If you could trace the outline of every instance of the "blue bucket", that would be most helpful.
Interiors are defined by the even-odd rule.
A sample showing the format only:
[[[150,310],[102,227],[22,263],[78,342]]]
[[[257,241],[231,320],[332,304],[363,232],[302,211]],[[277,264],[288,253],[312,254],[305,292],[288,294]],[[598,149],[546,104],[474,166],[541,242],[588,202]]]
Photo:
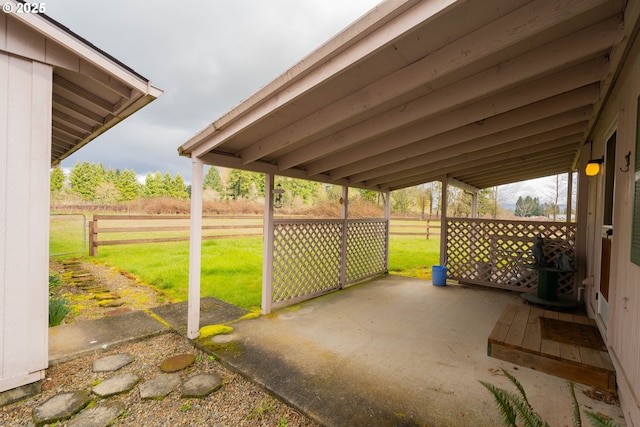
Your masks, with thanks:
[[[446,286],[446,274],[447,270],[446,266],[432,266],[432,284],[436,286]]]

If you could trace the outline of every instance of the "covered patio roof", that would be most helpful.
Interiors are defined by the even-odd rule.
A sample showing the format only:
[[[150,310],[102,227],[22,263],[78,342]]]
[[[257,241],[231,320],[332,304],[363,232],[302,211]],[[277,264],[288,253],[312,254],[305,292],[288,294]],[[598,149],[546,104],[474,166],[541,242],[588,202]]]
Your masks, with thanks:
[[[638,3],[621,0],[447,0],[439,1],[386,0],[272,82],[179,147],[179,153],[210,164],[381,191],[390,191],[447,177],[477,189],[575,170],[581,146],[589,140],[590,133],[627,52],[628,41],[637,34]]]

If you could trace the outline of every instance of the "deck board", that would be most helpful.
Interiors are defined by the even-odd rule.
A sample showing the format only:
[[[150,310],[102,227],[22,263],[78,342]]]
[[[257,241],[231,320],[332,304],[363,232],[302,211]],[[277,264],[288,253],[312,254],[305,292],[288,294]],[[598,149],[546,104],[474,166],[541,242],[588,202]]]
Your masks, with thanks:
[[[574,313],[565,313],[541,309],[535,306],[510,304],[506,307],[497,322],[488,339],[488,355],[499,359],[598,388],[610,392],[615,392],[615,372],[608,353],[583,347],[558,342],[542,338],[540,316],[582,324],[593,324],[592,320],[583,315]]]

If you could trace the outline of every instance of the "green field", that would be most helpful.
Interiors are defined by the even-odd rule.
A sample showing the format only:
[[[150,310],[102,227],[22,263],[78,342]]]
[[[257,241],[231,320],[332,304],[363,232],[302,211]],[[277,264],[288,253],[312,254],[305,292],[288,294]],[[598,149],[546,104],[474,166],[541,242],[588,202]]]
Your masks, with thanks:
[[[262,238],[248,237],[244,238],[209,240],[203,242],[202,255],[201,295],[215,297],[224,301],[249,309],[258,308],[261,302],[262,260]],[[96,262],[103,263],[133,274],[143,281],[156,287],[162,291],[173,301],[183,301],[187,299],[189,246],[189,242],[171,242],[167,243],[134,244],[107,246],[100,246],[97,257],[84,257]],[[392,236],[390,240],[389,271],[394,274],[400,274],[427,279],[431,279],[431,266],[439,264],[439,241],[438,237],[428,240],[423,236]],[[403,232],[421,231],[420,229],[404,228]],[[64,246],[64,242],[51,243]],[[401,223],[393,220],[393,225]]]

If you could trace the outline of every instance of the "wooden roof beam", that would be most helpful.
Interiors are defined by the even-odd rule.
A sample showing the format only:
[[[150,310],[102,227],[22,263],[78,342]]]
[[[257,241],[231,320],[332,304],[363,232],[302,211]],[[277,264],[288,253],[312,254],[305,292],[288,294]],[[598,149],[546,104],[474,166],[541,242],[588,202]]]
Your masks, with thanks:
[[[444,89],[393,110],[390,114],[367,120],[342,132],[336,132],[332,137],[348,146],[386,133],[393,129],[452,110],[476,99],[482,99],[522,84],[559,72],[558,64],[571,65],[594,59],[594,55],[601,53],[600,65],[594,67],[595,63],[588,62],[587,68],[592,67],[597,80],[604,78],[608,69],[604,67],[605,56],[609,48],[621,35],[621,18],[613,18],[564,38],[552,44],[542,47],[463,80]],[[308,164],[306,168],[310,175],[327,171],[335,160],[349,158],[349,152],[342,152],[331,158],[324,158]],[[330,138],[314,142],[314,144],[323,143]]]
[[[608,62],[604,56],[595,59],[534,81],[521,87],[516,87],[493,97],[485,98],[474,103],[421,122],[407,128],[407,138],[411,138],[413,132],[415,140],[422,139],[499,114],[573,90],[578,87],[587,86],[604,78],[609,71]],[[312,159],[327,156],[332,158],[308,166],[307,170],[312,174],[319,170],[328,168],[328,164],[345,157],[349,148],[365,140],[372,138],[371,127],[378,128],[388,119],[391,112],[376,117],[374,122],[370,120],[331,135],[280,157],[275,160],[281,170],[299,166]],[[372,150],[371,144],[367,143]]]
[[[81,132],[88,133],[93,132],[93,127],[89,124],[77,119],[76,118],[64,113],[62,110],[54,110],[53,115],[54,120],[64,124],[69,127]]]
[[[98,124],[104,124],[104,117],[99,114],[84,107],[58,94],[54,93],[52,96],[53,108],[55,109],[59,106],[66,107],[67,109],[72,111],[76,114],[87,119],[87,121],[92,122]]]
[[[470,167],[482,170],[481,176],[482,180],[455,174],[455,179],[481,189],[496,185],[519,181],[521,175],[527,178],[551,175],[568,171],[570,167],[567,160],[574,150],[567,150],[564,157],[558,158],[558,153],[554,153],[543,159],[534,162],[530,160],[523,159],[512,167],[506,169],[504,164],[494,165],[484,165],[473,162]],[[383,191],[391,191],[441,179],[444,174],[446,174],[446,170],[440,170],[430,171],[426,173],[408,178],[397,180],[387,182],[378,186]],[[482,182],[489,182],[489,185],[482,184]]]
[[[458,144],[523,126],[527,126],[513,131],[512,139],[517,139],[527,136],[526,132],[530,135],[565,126],[587,119],[592,112],[588,99],[588,94],[580,94],[570,93],[553,98],[496,116],[479,123],[465,126],[397,149],[370,157],[368,153],[368,146],[364,147],[358,159],[368,158],[368,162],[357,162],[331,170],[331,177],[339,178],[376,170],[386,165],[398,162],[410,161],[416,157]],[[494,143],[491,139],[484,138],[484,142],[488,146]],[[385,137],[389,140],[395,140],[395,135]],[[509,138],[509,134],[502,137]]]
[[[428,170],[446,170],[448,174],[453,171],[455,167],[463,167],[466,163],[480,161],[484,159],[499,160],[509,160],[515,156],[526,155],[532,155],[539,151],[544,151],[559,146],[579,144],[586,128],[586,122],[579,124],[565,127],[558,130],[516,140],[510,140],[504,143],[488,149],[472,150],[460,155],[435,159],[429,159],[429,162],[413,167],[409,167],[400,171],[392,170],[386,174],[366,181],[366,185],[379,185],[393,179],[401,179],[422,174]],[[574,132],[580,130],[579,134]]]
[[[583,0],[560,5],[556,1],[538,0],[518,9],[435,51],[430,53],[422,59],[330,105],[324,106],[311,115],[284,128],[243,149],[240,153],[244,165],[273,153],[338,123],[346,120],[426,85],[436,86],[434,82],[475,62],[500,53],[512,45],[525,42],[533,44],[536,36],[543,31],[568,31],[562,28],[570,20],[608,2],[608,0]],[[537,16],[536,20],[531,21],[531,16]]]
[[[469,165],[468,171],[459,171],[455,173],[457,178],[464,181],[481,179],[485,174],[495,177],[508,177],[519,171],[528,171],[545,170],[545,168],[555,168],[560,167],[565,168],[567,172],[571,167],[571,155],[578,149],[580,144],[577,143],[573,146],[565,146],[549,150],[544,153],[538,153],[534,156],[522,156],[518,162],[510,163],[507,165],[503,162],[494,162],[483,164]]]
[[[105,113],[114,113],[114,105],[106,100],[83,88],[55,74],[54,73],[53,84],[54,92],[79,105],[86,103],[95,107]]]
[[[85,132],[79,131],[57,120],[55,114],[52,118],[52,128],[73,138],[82,139],[87,136],[89,132]]]

